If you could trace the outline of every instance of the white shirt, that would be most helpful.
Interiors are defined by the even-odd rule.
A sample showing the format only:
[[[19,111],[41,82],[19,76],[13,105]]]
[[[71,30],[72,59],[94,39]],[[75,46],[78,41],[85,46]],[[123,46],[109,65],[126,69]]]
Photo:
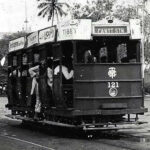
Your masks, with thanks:
[[[71,79],[73,77],[74,71],[72,70],[71,69],[70,74],[67,67],[63,66],[62,67],[62,72],[64,76],[67,80]],[[57,75],[60,71],[60,66],[57,66],[54,70],[54,75]]]
[[[36,66],[29,69],[29,73],[32,78],[36,75],[39,75],[39,65]]]
[[[47,75],[48,79],[47,80],[47,84],[51,87],[52,87],[53,79],[53,73],[52,69],[48,67],[47,70]]]

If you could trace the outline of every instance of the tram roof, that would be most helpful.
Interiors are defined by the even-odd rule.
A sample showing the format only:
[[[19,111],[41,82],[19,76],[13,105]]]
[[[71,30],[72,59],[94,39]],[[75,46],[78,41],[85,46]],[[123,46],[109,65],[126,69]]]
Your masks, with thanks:
[[[128,22],[125,22],[115,18],[113,16],[109,16],[97,22],[93,22],[89,19],[81,19],[67,20],[62,22],[56,27],[57,26],[48,27],[32,33],[29,33],[27,36],[18,38],[9,42],[9,52],[13,52],[14,51],[32,47],[36,45],[39,45],[47,43],[63,41],[70,40],[92,40],[93,35],[94,36],[127,36],[131,38],[129,39],[141,39],[141,33],[140,20],[138,19],[132,19]]]

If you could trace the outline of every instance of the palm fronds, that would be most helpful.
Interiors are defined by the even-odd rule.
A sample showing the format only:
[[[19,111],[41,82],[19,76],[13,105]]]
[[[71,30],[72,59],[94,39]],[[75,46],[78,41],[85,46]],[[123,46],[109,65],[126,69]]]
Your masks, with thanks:
[[[67,13],[61,8],[64,6],[68,7],[67,8],[71,7],[66,3],[60,3],[56,0],[36,0],[41,3],[38,4],[38,9],[40,9],[39,14],[38,12],[38,16],[42,16],[43,18],[47,16],[48,21],[52,19],[52,26],[53,24],[54,16],[56,13],[56,15],[58,19],[58,15],[63,16],[63,15],[67,15]]]

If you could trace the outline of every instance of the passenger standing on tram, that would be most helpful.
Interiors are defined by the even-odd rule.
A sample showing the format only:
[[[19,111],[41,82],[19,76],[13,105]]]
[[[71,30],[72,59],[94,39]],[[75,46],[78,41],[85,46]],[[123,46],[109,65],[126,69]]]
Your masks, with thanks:
[[[48,86],[52,89],[53,80],[53,76],[52,63],[52,59],[50,58],[48,58],[47,63],[47,78],[48,76],[47,81]]]
[[[34,119],[38,119],[38,115],[41,111],[41,103],[39,95],[39,82],[38,84],[39,76],[39,65],[37,65],[29,69],[29,73],[32,79],[32,81],[31,94],[30,92],[31,96],[35,93],[36,97],[35,110],[35,112]]]
[[[65,79],[68,80],[72,79],[74,74],[73,68],[70,67],[70,69],[68,65],[71,65],[66,62],[68,62],[66,58],[63,58],[62,61],[62,67],[61,65],[62,69],[62,73]],[[54,75],[58,75],[56,74],[60,73],[60,65],[57,65],[55,69],[54,70]]]
[[[50,99],[50,106],[53,106],[52,93],[53,79],[53,73],[52,66],[53,62],[51,58],[48,58],[47,63],[47,82],[48,88],[47,89],[48,95]]]

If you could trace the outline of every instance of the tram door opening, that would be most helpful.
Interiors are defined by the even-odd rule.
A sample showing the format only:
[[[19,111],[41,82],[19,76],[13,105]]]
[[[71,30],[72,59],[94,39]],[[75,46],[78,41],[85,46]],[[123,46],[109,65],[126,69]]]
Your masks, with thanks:
[[[28,62],[28,57],[27,53],[23,52],[25,53],[22,53],[22,62],[21,67],[22,65],[21,70],[21,88],[22,102],[22,106],[26,106],[28,104],[26,103],[28,100],[27,85],[28,81],[28,75],[29,77],[28,72],[28,67],[29,69]]]
[[[73,43],[69,41],[66,41],[60,44],[62,44],[61,48],[62,46],[62,84],[63,90],[62,88],[63,98],[64,102],[66,107],[68,108],[72,108],[73,106],[73,78],[74,74],[73,61]],[[66,71],[66,72],[63,71],[67,70]]]
[[[73,67],[73,63],[72,65],[73,59],[73,52],[72,43],[70,42],[64,42],[60,44],[57,44],[53,45],[53,58],[54,56],[53,63],[53,73],[54,71],[53,80],[53,86],[54,98],[56,107],[60,107],[60,106],[65,108],[69,108],[73,107],[73,73],[74,75]]]
[[[39,87],[40,87],[39,89],[40,99],[42,103],[42,106],[45,107],[49,107],[51,98],[51,95],[48,95],[48,93],[47,88],[48,90],[47,82],[47,78],[46,63],[46,56],[48,55],[47,52],[47,47],[45,46],[41,46],[40,48],[39,46],[40,59],[40,63],[39,67],[40,65],[39,69],[40,67],[39,72]],[[48,49],[49,51],[52,49]]]
[[[14,58],[12,54],[10,55],[9,53],[8,58],[8,97],[9,105],[14,105],[14,99],[13,101],[14,96],[13,93],[14,95],[13,91],[14,87],[13,89],[14,83],[13,85],[14,80],[13,82],[14,79],[12,78],[14,78],[12,73],[13,71],[13,60]]]
[[[20,87],[20,83],[19,85],[20,81],[20,77],[19,79],[20,75],[20,69],[19,71],[20,67],[20,55],[21,57],[20,53],[17,53],[17,55],[14,55],[13,58],[13,67],[11,72],[10,75],[12,83],[12,87],[13,101],[14,105],[19,105],[20,103],[21,98],[20,95],[21,97],[20,93],[21,95],[20,89],[21,91]]]
[[[54,44],[52,48],[53,50],[53,96],[54,104],[58,109],[58,107],[62,107],[63,106],[62,93],[62,83],[61,72],[60,74],[61,70],[61,45],[59,44]],[[56,71],[56,67],[57,67],[59,71]]]

